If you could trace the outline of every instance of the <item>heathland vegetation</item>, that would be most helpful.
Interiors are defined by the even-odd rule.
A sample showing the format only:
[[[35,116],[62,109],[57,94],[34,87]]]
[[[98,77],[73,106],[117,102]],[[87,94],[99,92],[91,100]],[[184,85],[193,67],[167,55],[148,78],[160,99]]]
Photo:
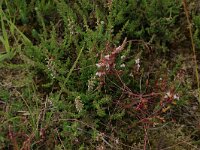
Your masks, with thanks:
[[[109,149],[158,150],[200,150],[200,82],[199,78],[200,44],[200,4],[198,0],[95,0],[0,0],[0,149],[27,150],[31,149],[82,150],[88,149],[105,150]]]

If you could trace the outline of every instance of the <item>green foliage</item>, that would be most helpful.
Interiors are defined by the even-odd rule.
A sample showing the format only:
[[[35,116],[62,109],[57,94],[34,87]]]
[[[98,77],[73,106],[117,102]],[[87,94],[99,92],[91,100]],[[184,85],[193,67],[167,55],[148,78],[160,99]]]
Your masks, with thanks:
[[[200,33],[199,29],[200,31],[200,16],[199,15],[195,15],[193,20],[194,22],[195,31],[194,34],[194,38],[196,45],[199,50],[200,47],[200,38],[199,37]]]
[[[112,10],[109,17],[112,21],[112,25],[114,29],[119,30],[119,26],[123,25],[128,21],[125,32],[122,32],[125,34],[129,37],[134,39],[137,38],[143,39],[148,42],[154,44],[157,48],[161,49],[157,52],[162,51],[160,52],[165,51],[169,48],[168,45],[172,40],[177,38],[177,36],[179,29],[178,27],[179,25],[177,18],[179,14],[180,10],[181,2],[179,1],[174,2],[173,0],[156,0],[150,1],[146,0],[138,1],[133,1],[129,0],[131,1],[114,1],[112,6]]]
[[[192,90],[193,84],[187,80],[192,79],[191,74],[183,73],[192,68],[188,67],[184,68],[185,61],[183,57],[176,57],[178,50],[186,47],[179,44],[187,38],[185,23],[183,16],[180,0],[133,0],[94,1],[86,0],[53,0],[47,1],[43,0],[19,1],[4,0],[1,4],[1,26],[0,39],[8,54],[12,49],[13,55],[4,60],[0,66],[5,74],[0,75],[0,99],[3,103],[0,112],[0,122],[4,124],[0,125],[0,147],[5,149],[10,146],[23,148],[27,144],[29,148],[38,149],[49,147],[49,149],[90,149],[103,148],[130,149],[145,147],[143,141],[148,131],[151,138],[155,133],[147,130],[161,127],[167,121],[171,122],[176,109],[178,110],[187,105],[194,96],[186,92]],[[198,15],[194,15],[193,20],[195,28],[194,40],[197,44],[199,40],[199,34],[200,20]],[[105,67],[105,75],[98,77],[98,73],[102,71],[98,65],[106,62],[105,56],[116,67],[109,69],[109,62]],[[149,139],[149,143],[153,143],[153,147],[157,146],[156,139]],[[115,53],[120,46],[124,48],[119,53]],[[128,39],[123,46],[122,42],[126,36]],[[5,138],[7,133],[16,135]],[[166,143],[167,148],[172,143]]]
[[[0,94],[1,92],[0,97],[0,99],[6,102],[7,100],[8,102],[9,96],[9,92],[3,89],[0,89]]]

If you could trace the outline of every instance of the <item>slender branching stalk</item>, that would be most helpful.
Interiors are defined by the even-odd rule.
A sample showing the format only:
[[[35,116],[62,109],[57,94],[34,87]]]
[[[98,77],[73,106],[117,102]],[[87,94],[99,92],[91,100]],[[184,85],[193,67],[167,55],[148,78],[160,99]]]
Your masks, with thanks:
[[[189,17],[189,14],[186,0],[183,0],[182,2],[184,9],[187,20],[190,37],[191,41],[192,48],[193,54],[194,59],[193,57],[195,67],[195,71],[197,83],[198,93],[198,100],[200,104],[200,83],[199,79],[198,66],[196,56],[195,44],[194,42],[192,28],[192,24]]]

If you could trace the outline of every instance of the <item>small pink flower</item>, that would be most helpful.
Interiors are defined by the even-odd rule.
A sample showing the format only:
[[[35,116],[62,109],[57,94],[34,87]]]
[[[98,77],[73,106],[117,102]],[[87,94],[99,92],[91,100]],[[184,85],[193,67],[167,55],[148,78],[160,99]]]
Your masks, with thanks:
[[[110,59],[110,55],[108,55],[104,56],[105,59],[108,60]]]
[[[96,76],[102,77],[101,76],[105,75],[105,72],[98,72],[97,71]]]
[[[174,99],[179,100],[179,98],[178,94],[175,94],[173,97]]]
[[[105,65],[102,63],[98,63],[96,64],[97,68],[99,68]]]

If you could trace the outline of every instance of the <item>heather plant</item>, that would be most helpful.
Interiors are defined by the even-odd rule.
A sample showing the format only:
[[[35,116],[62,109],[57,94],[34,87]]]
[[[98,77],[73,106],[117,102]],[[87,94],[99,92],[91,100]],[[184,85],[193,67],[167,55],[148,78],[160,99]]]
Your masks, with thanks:
[[[187,63],[191,61],[190,41],[188,42],[191,37],[186,30],[188,26],[184,9],[189,6],[183,7],[181,0],[143,0],[139,1],[107,0],[100,1],[78,0],[70,1],[66,0],[44,1],[46,0],[16,1],[5,0],[1,3],[1,25],[0,40],[6,54],[0,54],[1,68],[0,81],[0,149],[40,149],[44,148],[55,149],[166,149],[174,148],[181,149],[198,148],[198,118],[198,102],[195,94],[196,82],[193,77],[193,68]],[[198,15],[194,13],[191,20],[194,21],[194,42],[198,44],[198,24],[199,20]],[[186,58],[184,50],[188,50]],[[195,125],[190,124],[191,120]]]

